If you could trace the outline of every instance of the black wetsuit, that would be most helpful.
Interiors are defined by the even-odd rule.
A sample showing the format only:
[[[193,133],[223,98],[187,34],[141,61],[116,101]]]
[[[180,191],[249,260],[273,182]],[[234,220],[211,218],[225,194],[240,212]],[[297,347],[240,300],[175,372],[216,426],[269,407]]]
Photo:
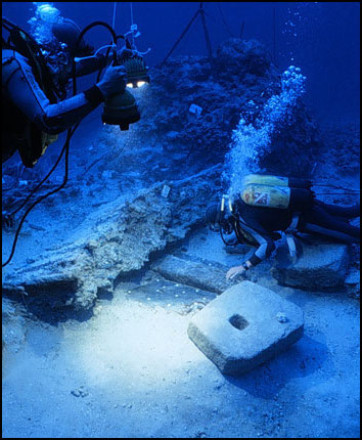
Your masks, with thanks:
[[[25,166],[32,167],[42,154],[42,147],[41,143],[42,133],[53,134],[59,134],[78,123],[98,106],[104,99],[99,89],[95,85],[84,92],[58,102],[51,102],[37,81],[30,61],[24,56],[14,50],[2,49],[2,162],[8,160],[18,149]],[[106,59],[101,56],[92,56],[80,61],[76,66],[76,76],[79,77],[95,72],[106,65]]]
[[[313,200],[303,211],[298,211],[291,209],[278,209],[249,206],[241,200],[237,200],[234,205],[234,212],[239,220],[236,233],[238,240],[259,247],[249,260],[251,264],[255,266],[270,256],[275,249],[275,241],[278,237],[278,231],[285,232],[292,228],[295,231],[310,233],[316,233],[340,241],[347,243],[358,243],[360,240],[360,228],[350,225],[347,221],[360,216],[360,211],[359,204],[352,207],[340,207],[326,204],[317,200]]]

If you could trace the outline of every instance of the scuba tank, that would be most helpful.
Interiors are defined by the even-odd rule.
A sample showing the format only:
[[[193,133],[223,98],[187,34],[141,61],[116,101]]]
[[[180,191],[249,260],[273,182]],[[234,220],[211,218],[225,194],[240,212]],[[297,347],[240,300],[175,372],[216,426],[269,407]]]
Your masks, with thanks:
[[[267,175],[252,174],[244,177],[243,182],[244,186],[251,184],[258,184],[263,185],[285,187],[310,189],[313,185],[312,181],[306,179],[294,178],[290,178],[277,176]]]
[[[268,176],[254,174],[244,177],[242,187],[240,194],[240,199],[249,206],[258,207],[280,209],[291,209],[299,211],[313,204],[314,194],[311,190],[312,182],[306,179],[291,179],[282,177]]]

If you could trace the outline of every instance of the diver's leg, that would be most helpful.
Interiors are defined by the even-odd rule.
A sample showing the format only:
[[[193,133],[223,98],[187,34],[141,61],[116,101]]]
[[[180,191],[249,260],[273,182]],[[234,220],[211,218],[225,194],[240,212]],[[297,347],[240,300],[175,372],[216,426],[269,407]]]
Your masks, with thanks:
[[[346,221],[332,216],[321,207],[317,205],[310,211],[304,214],[301,222],[300,229],[303,232],[315,233],[336,239],[336,240],[348,243],[360,243],[360,228],[351,225]]]
[[[352,206],[348,207],[343,207],[335,205],[331,205],[324,203],[320,201],[315,201],[316,205],[318,206],[328,213],[328,214],[342,218],[348,219],[352,219],[360,216],[360,204],[358,203]]]

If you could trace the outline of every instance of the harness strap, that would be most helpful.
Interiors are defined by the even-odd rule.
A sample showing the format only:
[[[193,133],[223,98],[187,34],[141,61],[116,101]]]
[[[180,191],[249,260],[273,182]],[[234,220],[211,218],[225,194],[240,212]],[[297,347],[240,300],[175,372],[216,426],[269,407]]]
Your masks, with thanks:
[[[286,234],[286,239],[289,251],[290,256],[293,258],[297,257],[297,250],[294,236],[291,234]]]
[[[286,230],[286,231],[284,232],[289,233],[297,232],[300,219],[301,213],[300,214],[299,212],[294,214],[291,222],[289,226]]]

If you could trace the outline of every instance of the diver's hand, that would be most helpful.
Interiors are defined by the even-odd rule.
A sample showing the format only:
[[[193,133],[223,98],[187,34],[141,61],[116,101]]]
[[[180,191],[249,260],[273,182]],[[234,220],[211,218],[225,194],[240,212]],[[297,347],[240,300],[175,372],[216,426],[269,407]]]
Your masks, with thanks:
[[[110,65],[106,69],[102,79],[96,85],[99,89],[103,95],[105,99],[113,95],[123,93],[125,90],[127,82],[127,73],[125,67],[121,66],[117,66]]]
[[[229,282],[230,281],[234,280],[236,277],[245,273],[246,273],[246,271],[245,267],[241,266],[231,268],[228,272],[227,271],[226,278]]]

